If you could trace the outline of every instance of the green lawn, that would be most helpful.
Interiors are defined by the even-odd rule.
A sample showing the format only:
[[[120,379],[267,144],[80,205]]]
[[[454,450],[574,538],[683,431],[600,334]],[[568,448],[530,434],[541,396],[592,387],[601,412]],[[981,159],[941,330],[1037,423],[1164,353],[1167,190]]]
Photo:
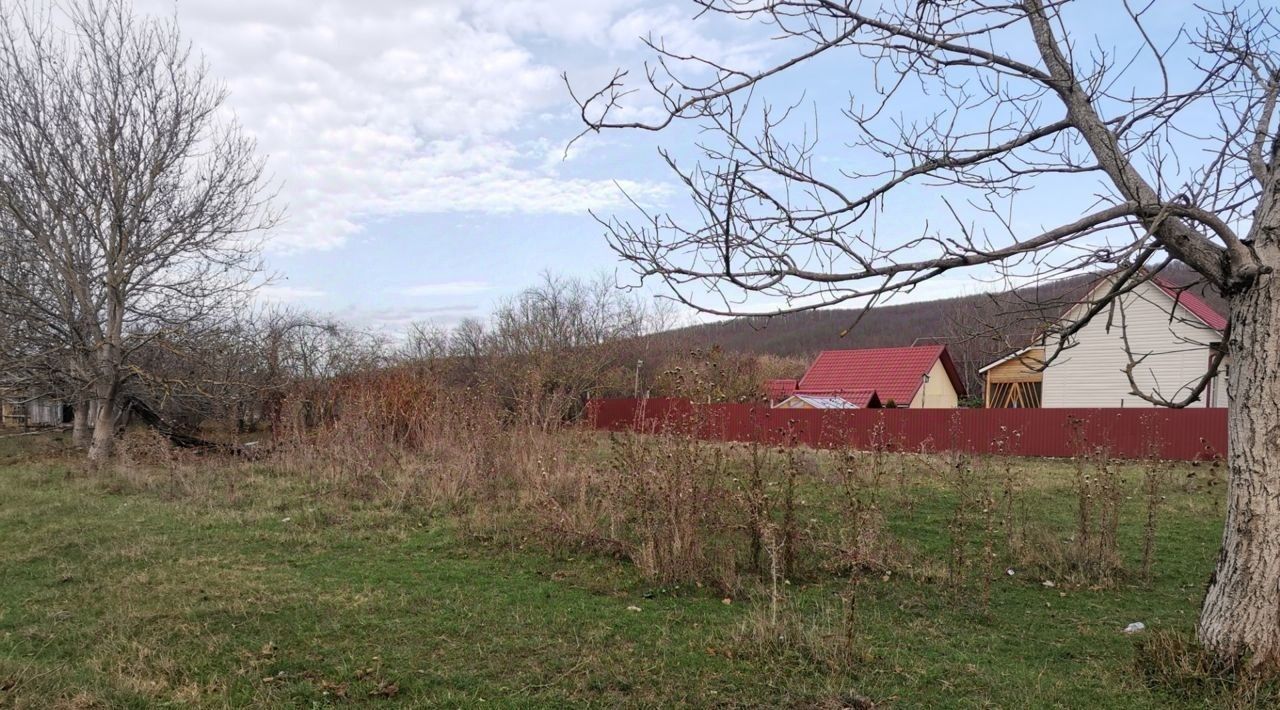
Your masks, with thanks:
[[[562,707],[569,703],[605,707],[845,707],[867,699],[890,707],[1214,707],[1215,700],[1148,689],[1133,668],[1136,638],[1120,633],[1125,624],[1141,620],[1152,630],[1191,631],[1221,527],[1209,493],[1171,495],[1159,537],[1156,577],[1150,587],[1133,580],[1110,589],[1054,584],[1025,571],[994,578],[990,612],[950,595],[939,583],[901,575],[859,583],[852,618],[859,660],[841,668],[799,647],[745,642],[744,624],[759,618],[766,602],[760,592],[727,602],[709,589],[655,589],[624,562],[588,555],[555,555],[512,538],[496,542],[461,532],[456,519],[381,506],[331,503],[262,470],[241,469],[242,480],[208,482],[217,495],[187,496],[180,490],[139,490],[117,474],[72,473],[73,466],[0,449],[0,707],[287,707],[353,703],[413,707]],[[948,508],[946,493],[924,491],[918,509],[892,524],[899,535],[925,549],[940,546]],[[798,611],[833,609],[844,580],[815,578],[786,587],[786,603]],[[1045,485],[1037,504],[1069,526],[1071,500],[1062,488]],[[1127,527],[1125,553],[1136,555],[1137,537]],[[813,632],[840,634],[838,620]],[[1040,477],[1070,474],[1049,465]]]

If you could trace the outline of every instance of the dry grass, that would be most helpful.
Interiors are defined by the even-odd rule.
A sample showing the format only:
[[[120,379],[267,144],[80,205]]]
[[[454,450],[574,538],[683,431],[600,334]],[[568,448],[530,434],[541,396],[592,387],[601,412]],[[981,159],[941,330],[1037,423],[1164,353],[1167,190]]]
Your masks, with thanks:
[[[1280,683],[1274,677],[1252,673],[1246,669],[1225,667],[1185,634],[1159,630],[1144,639],[1137,646],[1135,665],[1138,674],[1148,685],[1182,699],[1192,701],[1204,701],[1216,707],[1244,710],[1252,708],[1268,708],[1280,706]]]

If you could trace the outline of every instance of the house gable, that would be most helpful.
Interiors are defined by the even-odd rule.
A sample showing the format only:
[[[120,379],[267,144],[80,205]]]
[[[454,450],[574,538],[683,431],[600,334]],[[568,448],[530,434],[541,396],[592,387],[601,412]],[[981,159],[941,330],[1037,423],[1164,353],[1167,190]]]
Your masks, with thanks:
[[[1145,407],[1156,406],[1131,392],[1133,388],[1125,371],[1133,360],[1133,378],[1142,392],[1173,400],[1183,399],[1206,372],[1211,344],[1221,341],[1221,333],[1213,326],[1212,309],[1191,306],[1204,302],[1152,280],[1137,284],[1067,339],[1067,345],[1047,368],[1043,382],[1043,407]],[[1110,287],[1110,280],[1103,280],[1090,292],[1089,297],[1064,313],[1064,323],[1079,318],[1099,289]],[[1058,336],[1050,334],[1044,340],[1045,351],[1051,356],[1057,350]]]

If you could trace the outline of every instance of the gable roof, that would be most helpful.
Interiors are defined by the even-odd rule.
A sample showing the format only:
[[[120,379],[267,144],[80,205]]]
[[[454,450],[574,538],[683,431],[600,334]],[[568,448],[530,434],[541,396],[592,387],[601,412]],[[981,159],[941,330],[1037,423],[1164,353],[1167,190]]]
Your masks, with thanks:
[[[965,396],[965,389],[962,381],[945,345],[822,351],[799,382],[796,392],[800,394],[849,394],[871,391],[877,393],[881,402],[893,401],[904,406],[910,403],[923,383],[923,376],[929,373],[935,363],[941,360],[952,384],[959,396]]]
[[[1201,296],[1197,294],[1188,286],[1179,286],[1172,281],[1159,275],[1144,272],[1148,278],[1144,281],[1138,281],[1137,284],[1150,283],[1175,302],[1175,309],[1180,306],[1184,310],[1195,320],[1212,329],[1220,332],[1225,330],[1228,321]],[[1082,298],[1063,310],[1059,320],[1066,320],[1078,307],[1090,304],[1096,292],[1111,283],[1111,273],[1100,277],[1094,281]]]
[[[1180,306],[1195,319],[1209,328],[1221,332],[1225,331],[1228,320],[1213,307],[1202,297],[1186,286],[1179,286],[1170,280],[1158,275],[1152,275],[1148,281],[1175,302],[1175,308]],[[1065,309],[1058,320],[1066,319],[1077,307],[1087,304],[1098,289],[1110,283],[1109,275],[1096,279],[1082,298]],[[1035,335],[1031,344],[1002,357],[979,369],[980,374],[1023,354],[1042,341],[1044,334],[1043,330]]]
[[[1174,300],[1176,305],[1181,306],[1208,327],[1221,332],[1225,330],[1227,325],[1226,318],[1209,305],[1205,300],[1188,288],[1179,288],[1160,276],[1152,277],[1152,283]]]
[[[979,369],[977,373],[982,374],[998,366],[1014,359],[1020,357],[1038,346],[1033,343],[996,360]]]
[[[882,406],[878,393],[873,390],[856,390],[858,391],[846,392],[839,396],[860,408],[878,408]]]
[[[766,397],[771,400],[779,400],[787,398],[794,394],[798,385],[797,380],[793,379],[773,379],[765,382],[765,387]]]

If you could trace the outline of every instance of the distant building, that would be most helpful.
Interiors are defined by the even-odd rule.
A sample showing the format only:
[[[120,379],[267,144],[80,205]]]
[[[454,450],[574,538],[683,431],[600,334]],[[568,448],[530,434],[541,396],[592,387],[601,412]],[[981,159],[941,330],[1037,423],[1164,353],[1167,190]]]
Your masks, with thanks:
[[[1155,276],[1137,285],[1068,339],[1057,356],[1059,336],[1052,334],[1039,337],[1033,343],[982,368],[985,406],[994,408],[1151,407],[1159,405],[1132,394],[1133,386],[1125,372],[1133,362],[1133,377],[1141,392],[1174,401],[1184,399],[1207,372],[1210,360],[1222,344],[1227,320],[1197,295]],[[1225,357],[1217,375],[1201,395],[1199,407],[1226,407],[1225,372],[1229,363]],[[1077,321],[1088,306],[1102,297],[1099,291],[1113,282],[1102,278],[1079,303],[1065,310],[1061,325]],[[1046,365],[1046,357],[1055,357]]]
[[[792,408],[852,408],[882,406],[921,408],[955,408],[965,393],[964,385],[946,347],[942,345],[823,351],[800,380],[772,380],[765,384],[772,406]],[[819,402],[832,406],[815,406]]]
[[[45,397],[26,397],[15,395],[0,396],[0,427],[23,427],[56,426],[71,422],[72,416],[71,407],[57,400]]]

